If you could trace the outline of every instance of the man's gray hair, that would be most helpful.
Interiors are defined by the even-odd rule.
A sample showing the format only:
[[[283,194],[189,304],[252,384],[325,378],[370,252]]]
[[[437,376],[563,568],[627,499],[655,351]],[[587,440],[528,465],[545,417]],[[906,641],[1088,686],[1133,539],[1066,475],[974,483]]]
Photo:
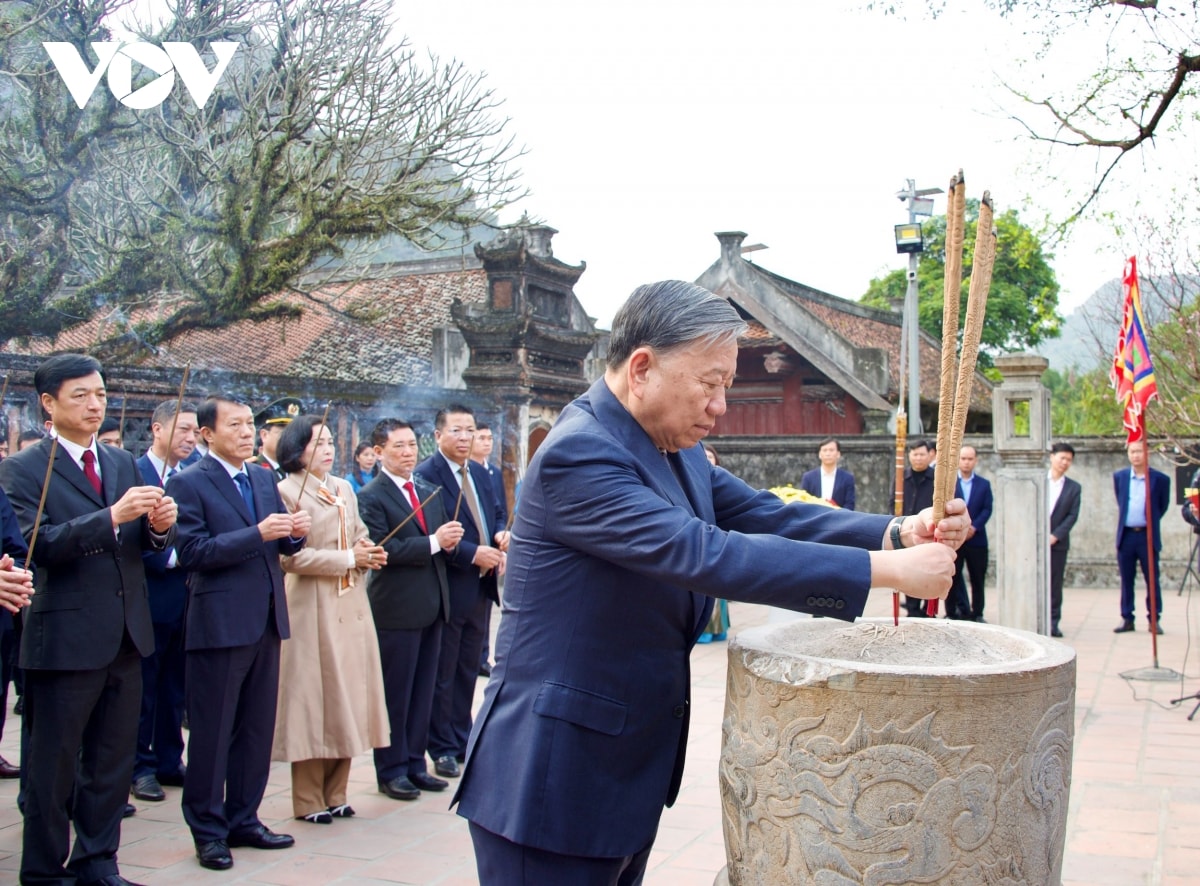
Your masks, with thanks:
[[[647,346],[661,352],[693,343],[713,344],[729,339],[735,340],[746,331],[747,325],[730,302],[693,283],[669,280],[639,286],[614,316],[607,358],[608,368],[615,368],[623,364],[638,347]]]

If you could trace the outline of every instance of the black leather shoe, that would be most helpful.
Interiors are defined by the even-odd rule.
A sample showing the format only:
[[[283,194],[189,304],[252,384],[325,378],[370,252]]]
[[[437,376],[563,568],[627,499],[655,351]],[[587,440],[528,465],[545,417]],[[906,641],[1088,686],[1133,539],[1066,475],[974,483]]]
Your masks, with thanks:
[[[216,870],[227,870],[233,866],[233,860],[226,841],[219,840],[196,844],[196,854],[200,865],[205,868]]]
[[[152,773],[137,777],[133,780],[131,793],[135,798],[146,801],[156,802],[165,800],[165,793],[156,777]]]
[[[127,818],[131,817],[135,815],[137,811],[136,807],[130,803],[126,803],[123,812],[123,818]]]
[[[1152,631],[1158,635],[1163,635],[1163,629],[1160,622],[1155,624],[1154,628],[1147,628]]]
[[[80,881],[83,886],[142,886],[129,880],[118,874],[114,874],[94,880]]]
[[[19,778],[20,774],[20,770],[19,766],[14,765],[0,755],[0,779],[10,779]]]
[[[158,775],[157,779],[160,786],[168,786],[183,787],[186,773],[186,765],[181,765],[178,771],[169,775]]]
[[[1114,633],[1120,633],[1131,632],[1135,630],[1134,620],[1123,620],[1121,624],[1114,628]]]
[[[492,665],[487,662],[483,662],[479,668],[478,675],[486,678],[491,676],[492,670]]]
[[[450,784],[446,781],[435,777],[425,772],[409,774],[408,780],[419,789],[423,791],[439,792],[445,790]]]
[[[1058,627],[1054,627],[1051,631],[1050,636],[1054,638],[1062,638],[1063,634]]]
[[[393,799],[406,801],[418,799],[421,791],[406,777],[400,776],[384,781],[378,781],[378,788],[380,792]]]
[[[237,848],[246,847],[269,850],[289,848],[294,845],[294,838],[290,835],[274,833],[264,825],[259,824],[254,829],[237,834],[230,834],[227,843],[230,848]]]
[[[439,757],[435,761],[435,771],[437,775],[449,778],[459,778],[460,772],[457,761],[453,756],[448,755]]]
[[[15,715],[22,716],[24,712],[24,701],[23,696],[19,696],[14,705],[13,712]]]

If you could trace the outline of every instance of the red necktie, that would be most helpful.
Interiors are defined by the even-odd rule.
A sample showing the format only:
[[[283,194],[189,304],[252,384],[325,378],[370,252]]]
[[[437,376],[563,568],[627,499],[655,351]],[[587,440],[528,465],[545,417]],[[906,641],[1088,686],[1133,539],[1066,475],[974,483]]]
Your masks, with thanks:
[[[101,481],[95,467],[95,453],[89,449],[82,452],[83,469],[85,476],[95,491],[97,495],[103,498]]]
[[[414,510],[417,521],[423,532],[428,533],[427,525],[424,517],[423,510],[417,510],[420,506],[416,496],[413,482],[410,480],[404,483],[403,487],[408,497],[410,504]]]

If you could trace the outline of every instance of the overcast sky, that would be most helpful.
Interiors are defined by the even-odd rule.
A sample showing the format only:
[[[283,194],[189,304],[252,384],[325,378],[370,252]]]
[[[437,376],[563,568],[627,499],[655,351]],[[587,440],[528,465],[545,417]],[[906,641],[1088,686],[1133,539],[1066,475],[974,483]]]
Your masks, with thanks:
[[[1074,154],[1050,159],[1067,181],[1051,181],[1040,171],[1045,151],[1031,144],[1008,114],[1018,105],[1000,84],[1055,76],[1030,61],[1035,47],[1015,29],[971,0],[938,21],[906,20],[856,10],[857,3],[677,0],[619,0],[589,5],[541,0],[458,0],[452,3],[396,2],[397,27],[417,47],[455,58],[488,75],[487,82],[504,103],[513,136],[529,150],[521,165],[532,196],[502,217],[513,222],[523,210],[559,230],[553,245],[557,259],[588,265],[576,289],[585,308],[605,325],[634,286],[661,278],[696,279],[719,255],[714,231],[739,230],[770,248],[751,257],[769,270],[840,296],[857,300],[871,279],[905,264],[895,252],[892,225],[908,219],[895,195],[911,177],[919,187],[944,187],[961,165],[972,198],[990,188],[998,212],[1015,206],[1030,223],[1041,218],[1027,197],[1065,213],[1064,187],[1086,185],[1095,158]],[[1121,270],[1127,246],[1093,224],[1055,250],[1064,315]],[[1055,52],[1076,71],[1089,69],[1080,52]]]

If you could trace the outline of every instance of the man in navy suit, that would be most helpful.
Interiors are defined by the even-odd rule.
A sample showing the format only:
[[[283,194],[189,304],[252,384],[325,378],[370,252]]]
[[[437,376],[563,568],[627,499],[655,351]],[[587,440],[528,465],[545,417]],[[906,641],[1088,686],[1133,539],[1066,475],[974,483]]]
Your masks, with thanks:
[[[57,444],[48,438],[0,462],[0,485],[6,490],[26,540],[32,538],[44,490],[45,498],[32,559],[37,573],[37,590],[25,611],[19,662],[25,673],[23,836],[20,877],[23,883],[93,883],[115,886],[129,883],[119,875],[116,856],[133,765],[141,690],[141,657],[152,652],[154,640],[141,552],[167,549],[175,537],[176,504],[157,486],[144,486],[133,455],[121,449],[96,442],[108,400],[101,364],[85,355],[63,354],[45,359],[35,372],[34,382],[42,408],[50,417]],[[54,450],[48,489],[43,486]],[[72,822],[76,838],[73,850],[69,844]]]
[[[410,423],[397,419],[385,419],[376,425],[371,438],[379,458],[380,474],[359,492],[359,510],[372,538],[383,539],[404,523],[384,547],[389,559],[383,568],[370,574],[367,589],[379,642],[387,709],[391,727],[391,745],[373,751],[378,789],[396,800],[416,800],[422,791],[443,791],[449,783],[427,773],[426,757],[443,627],[451,619],[446,560],[463,536],[462,524],[449,520],[437,489],[413,474],[418,454],[418,440]],[[413,512],[427,499],[428,503],[412,518]]]
[[[470,455],[471,460],[483,468],[491,482],[493,494],[500,507],[502,527],[507,528],[508,514],[507,499],[502,470],[491,463],[490,459],[494,446],[494,436],[489,424],[478,421]],[[490,677],[491,672],[490,655],[490,628],[493,606],[488,606],[484,627],[484,641],[480,661],[479,676]]]
[[[182,719],[184,703],[184,671],[183,618],[186,595],[186,577],[179,565],[177,553],[173,547],[164,552],[143,552],[155,641],[155,651],[142,659],[142,697],[132,789],[133,797],[152,802],[165,800],[163,785],[182,786],[184,777]],[[194,451],[197,431],[195,404],[181,403],[176,417],[176,399],[158,404],[151,417],[152,444],[137,462],[146,485],[164,486]]]
[[[1149,628],[1163,634],[1160,618],[1162,606],[1158,558],[1161,547],[1160,519],[1170,505],[1170,479],[1166,474],[1148,467],[1147,447],[1144,439],[1127,443],[1127,452],[1130,468],[1117,470],[1113,476],[1115,493],[1119,510],[1116,536],[1117,558],[1121,581],[1121,620],[1114,633],[1132,632],[1135,628],[1134,586],[1136,570],[1139,563],[1147,585],[1146,607]],[[1153,534],[1153,583],[1150,577],[1150,548],[1147,537],[1148,524]],[[1151,620],[1151,604],[1156,608]],[[1151,520],[1147,524],[1147,510]],[[1147,475],[1149,479],[1149,488],[1147,492]]]
[[[834,438],[828,438],[820,443],[818,451],[820,467],[804,473],[801,480],[801,489],[813,496],[831,501],[844,509],[855,510],[856,502],[854,477],[851,473],[839,467],[841,455],[839,442]]]
[[[429,749],[438,776],[458,777],[460,763],[464,760],[471,723],[471,709],[478,675],[488,608],[498,599],[497,577],[504,573],[507,538],[501,509],[486,472],[469,458],[476,427],[471,408],[456,404],[439,411],[435,419],[435,438],[439,450],[415,468],[415,473],[429,484],[442,487],[441,499],[447,514],[462,524],[463,536],[448,558],[447,568],[450,596],[450,619],[442,631],[437,682],[430,728]]]
[[[954,581],[947,602],[947,617],[982,622],[985,603],[985,582],[988,559],[988,543],[986,525],[993,512],[993,495],[990,482],[976,472],[977,454],[974,447],[965,444],[960,450],[955,496],[964,500],[971,518],[971,524],[966,539],[958,550]],[[971,586],[970,597],[968,602],[964,570],[969,577]]]
[[[267,784],[276,713],[280,643],[290,635],[280,557],[301,550],[312,522],[307,511],[286,512],[272,473],[245,465],[253,453],[255,426],[250,406],[229,395],[208,398],[197,410],[198,424],[209,454],[168,481],[168,490],[180,503],[178,554],[181,567],[188,571],[189,593],[185,619],[185,693],[190,735],[182,805],[201,866],[222,871],[234,863],[229,849],[245,846],[263,849],[285,848],[294,844],[292,836],[270,832],[257,815]]]
[[[562,413],[528,468],[515,525],[494,669],[475,727],[456,801],[470,825],[481,883],[640,883],[664,805],[672,805],[681,783],[689,720],[689,653],[711,614],[714,597],[743,600],[851,620],[862,612],[871,586],[895,588],[917,597],[944,597],[953,578],[953,552],[969,525],[962,501],[952,500],[935,534],[931,513],[897,519],[803,504],[787,505],[708,462],[700,443],[725,410],[725,394],[737,367],[738,337],[747,327],[732,304],[690,283],[671,281],[639,287],[614,318],[606,374]]]
[[[7,712],[8,688],[15,662],[15,644],[16,640],[15,619],[29,604],[33,588],[31,573],[25,571],[27,546],[21,534],[16,516],[6,495],[0,489],[0,738],[2,738]],[[20,768],[0,756],[0,778],[17,778],[20,774]]]
[[[1070,533],[1078,518],[1081,500],[1081,488],[1079,483],[1065,476],[1073,463],[1075,451],[1069,443],[1060,441],[1052,444],[1048,477],[1048,485],[1050,532],[1050,571],[1051,637],[1062,638],[1060,623],[1066,560],[1069,552]]]

